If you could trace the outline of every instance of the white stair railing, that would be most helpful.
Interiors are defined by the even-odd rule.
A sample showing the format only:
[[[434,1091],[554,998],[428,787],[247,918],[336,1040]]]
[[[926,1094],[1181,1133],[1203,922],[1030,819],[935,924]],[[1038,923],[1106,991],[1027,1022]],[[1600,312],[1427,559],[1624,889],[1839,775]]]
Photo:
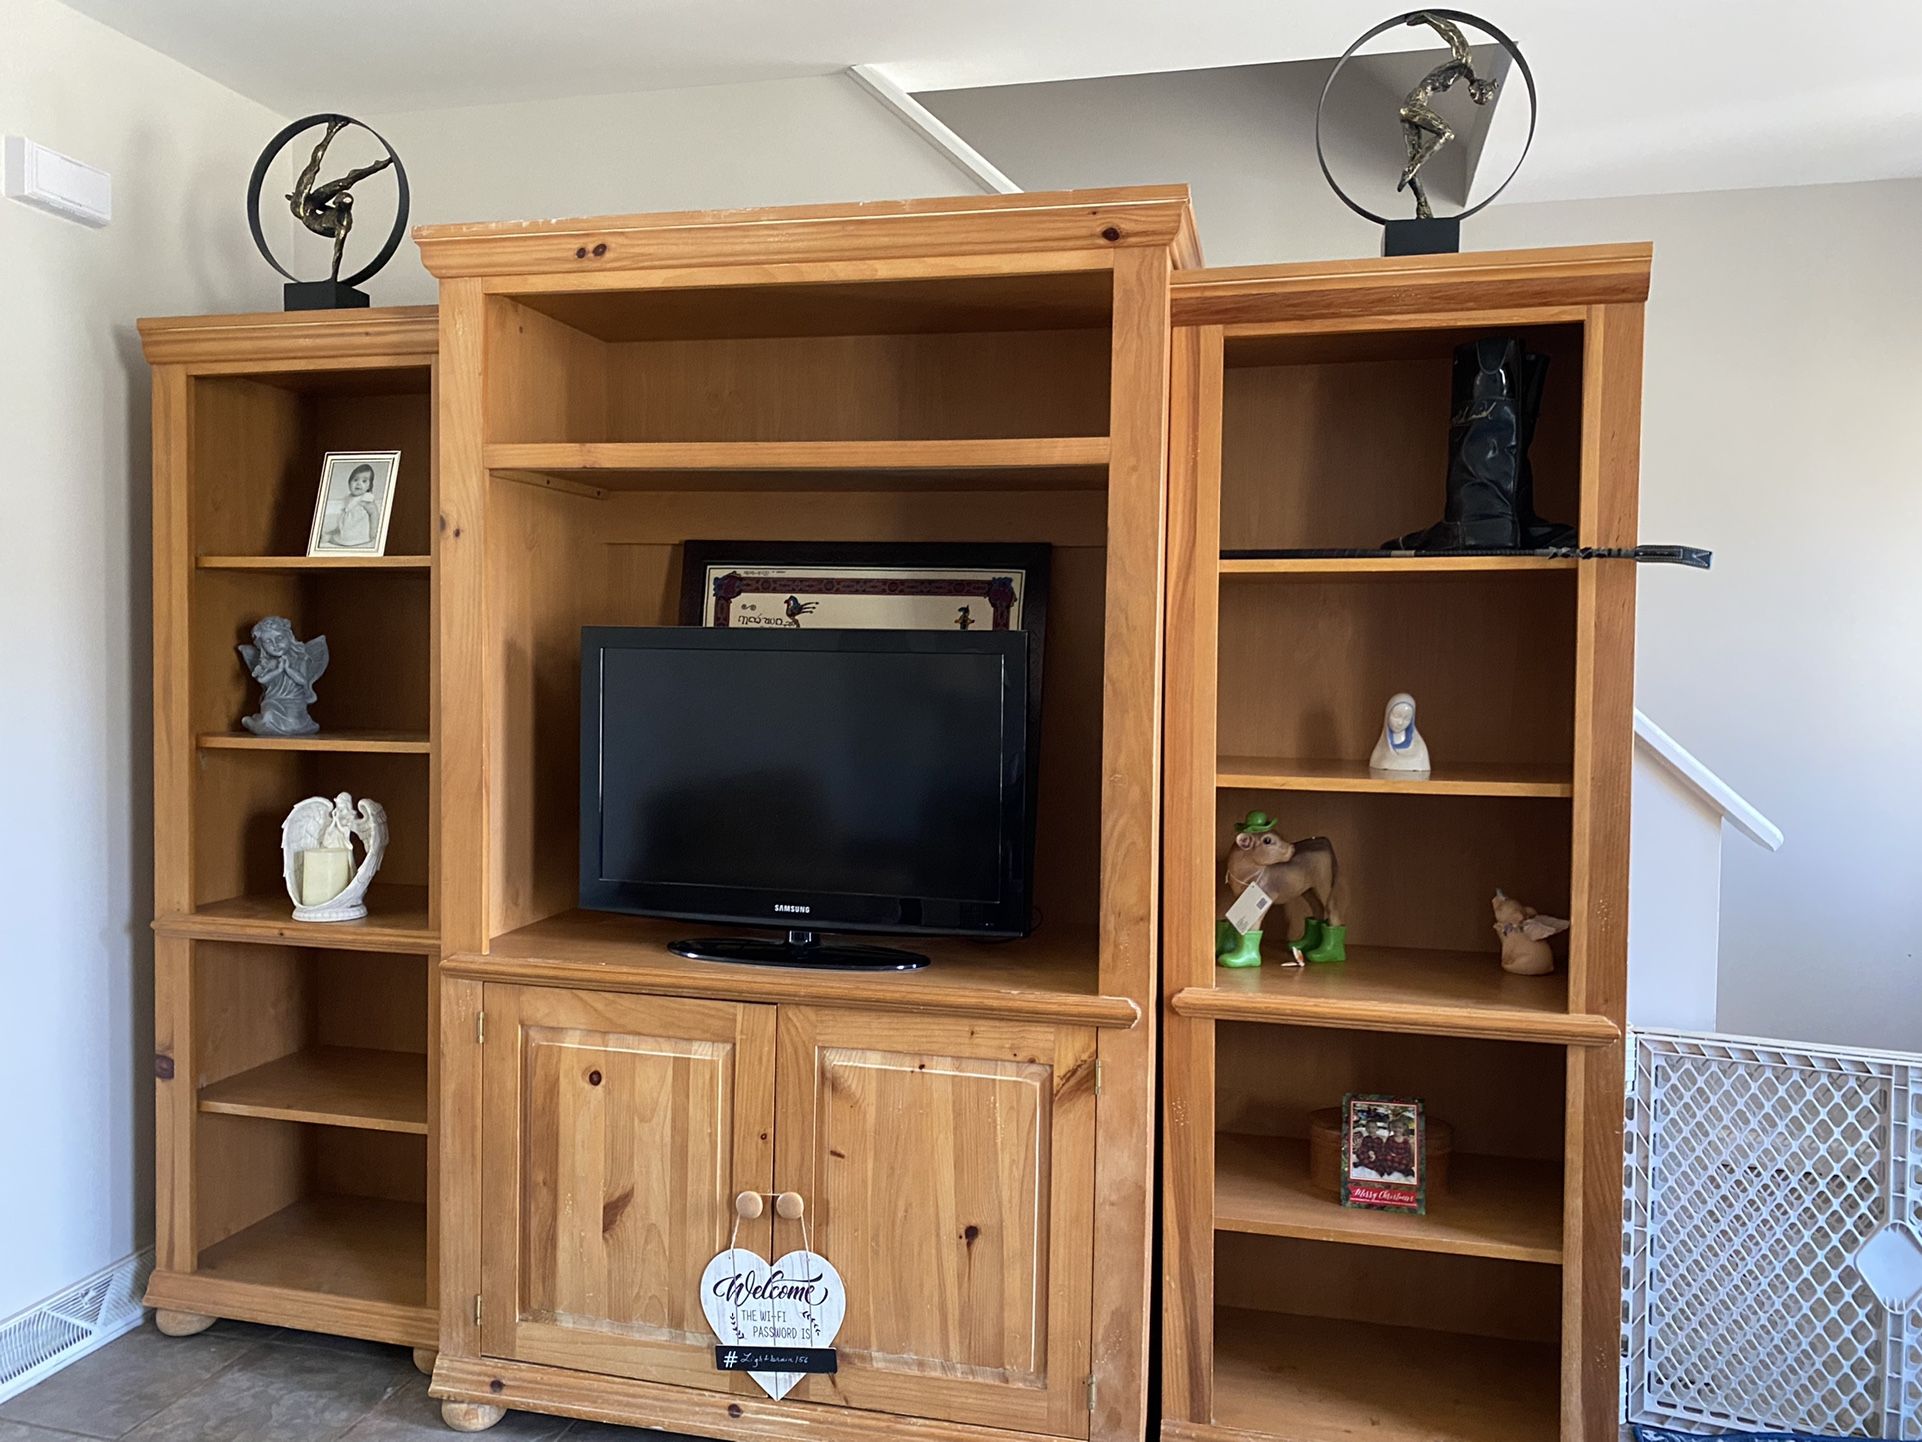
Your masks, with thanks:
[[[1629,1020],[1632,1027],[1711,1032],[1715,1031],[1723,838],[1730,828],[1772,852],[1783,845],[1783,832],[1689,751],[1638,709],[1634,714],[1635,739],[1632,790],[1629,919]]]

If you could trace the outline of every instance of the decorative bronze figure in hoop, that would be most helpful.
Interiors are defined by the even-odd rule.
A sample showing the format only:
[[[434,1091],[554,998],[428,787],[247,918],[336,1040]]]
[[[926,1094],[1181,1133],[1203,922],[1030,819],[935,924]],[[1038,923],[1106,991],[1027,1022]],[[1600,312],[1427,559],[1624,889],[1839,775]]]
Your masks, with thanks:
[[[1410,26],[1425,24],[1435,30],[1449,46],[1452,58],[1428,72],[1407,94],[1398,114],[1409,154],[1396,191],[1411,190],[1416,200],[1416,218],[1433,219],[1433,213],[1418,174],[1441,148],[1455,138],[1455,132],[1430,104],[1436,94],[1448,92],[1461,80],[1467,80],[1469,93],[1476,106],[1487,106],[1495,97],[1499,81],[1475,76],[1472,51],[1458,26],[1430,12],[1418,12],[1405,21]]]
[[[295,217],[311,232],[334,240],[330,279],[338,283],[345,244],[353,223],[352,186],[396,163],[397,158],[392,152],[372,164],[353,169],[338,179],[316,186],[316,181],[328,148],[340,131],[352,123],[345,117],[335,116],[328,119],[325,131],[291,192],[285,196]]]
[[[392,258],[405,234],[410,205],[410,193],[405,169],[391,144],[360,121],[339,114],[316,114],[294,121],[276,135],[258,157],[250,180],[247,205],[251,234],[262,255],[289,282],[284,288],[284,305],[287,310],[353,308],[369,306],[371,297],[357,287],[378,272]],[[299,135],[317,126],[324,131],[286,199],[294,215],[308,231],[333,241],[330,274],[325,280],[301,281],[280,262],[268,246],[262,228],[260,206],[265,179],[276,160]],[[341,276],[346,244],[354,224],[354,186],[391,167],[396,183],[396,210],[392,227],[381,249],[367,265],[348,277]],[[365,130],[387,153],[373,163],[351,169],[337,179],[322,182],[320,176],[329,148],[340,133],[351,126]]]
[[[1399,14],[1370,28],[1350,45],[1331,70],[1317,107],[1315,136],[1317,156],[1324,178],[1345,206],[1383,228],[1383,254],[1388,256],[1459,251],[1461,222],[1498,198],[1519,171],[1535,132],[1537,95],[1532,73],[1515,42],[1488,21],[1462,11],[1431,9]],[[1416,212],[1413,218],[1391,219],[1366,208],[1343,190],[1329,167],[1322,129],[1329,97],[1350,60],[1368,43],[1392,29],[1427,25],[1449,45],[1449,59],[1429,70],[1406,95],[1397,114],[1407,151],[1397,191],[1413,191]],[[1526,140],[1508,175],[1479,202],[1452,216],[1435,217],[1420,174],[1435,154],[1457,137],[1433,101],[1465,80],[1469,96],[1479,107],[1493,104],[1501,84],[1495,77],[1479,75],[1462,25],[1479,30],[1500,46],[1521,78],[1530,106]]]

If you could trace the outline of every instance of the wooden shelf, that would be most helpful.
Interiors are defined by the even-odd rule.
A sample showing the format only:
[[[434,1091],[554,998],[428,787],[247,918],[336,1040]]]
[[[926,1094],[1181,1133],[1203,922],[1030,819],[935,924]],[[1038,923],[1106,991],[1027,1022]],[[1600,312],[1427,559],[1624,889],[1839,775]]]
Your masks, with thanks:
[[[153,925],[158,934],[210,940],[225,940],[362,950],[435,953],[439,938],[429,925],[427,888],[376,884],[368,893],[369,917],[354,922],[322,923],[296,921],[284,892],[236,897],[199,906],[191,913],[159,917]]]
[[[349,1196],[317,1196],[300,1200],[201,1252],[195,1275],[225,1281],[351,1298],[392,1307],[426,1307],[426,1217],[422,1204]]]
[[[931,965],[913,973],[855,973],[818,969],[731,965],[687,959],[666,949],[672,940],[728,930],[711,924],[660,920],[572,910],[495,938],[487,956],[456,955],[445,959],[441,973],[493,981],[521,981],[590,989],[768,1002],[790,1001],[894,1011],[939,1011],[993,1017],[1016,1017],[1083,1025],[1132,1027],[1140,1017],[1136,1004],[1125,996],[1102,995],[1098,989],[1099,947],[1094,931],[1043,932],[1016,942],[978,942],[933,936],[902,938],[898,944],[930,956]]]
[[[1172,1008],[1185,1016],[1311,1026],[1465,1036],[1582,1045],[1603,1045],[1620,1039],[1620,1029],[1605,1016],[1567,1012],[1567,978],[1561,972],[1541,977],[1514,976],[1502,971],[1496,953],[1384,948],[1350,944],[1346,962],[1311,964],[1303,968],[1271,964],[1243,970],[1216,967],[1214,985],[1177,991]]]
[[[427,1071],[425,1054],[349,1047],[316,1047],[288,1055],[199,1089],[198,1102],[200,1111],[422,1135],[427,1133]]]
[[[1214,1413],[1216,1428],[1288,1442],[1551,1442],[1559,1430],[1558,1349],[1550,1345],[1328,1319],[1223,1308],[1215,1316]],[[1194,1427],[1183,1435],[1208,1436],[1210,1429]]]
[[[350,730],[293,737],[257,736],[244,732],[203,734],[197,738],[197,745],[204,750],[403,754],[428,754],[432,747],[425,732],[370,730]]]
[[[499,443],[485,446],[485,463],[496,476],[598,496],[611,492],[699,489],[809,490],[915,489],[1099,489],[1105,486],[1110,447],[1106,436],[919,440],[581,443]]]
[[[1344,1207],[1309,1183],[1307,1142],[1298,1139],[1221,1133],[1216,1136],[1215,1225],[1220,1230],[1397,1249],[1558,1264],[1562,1259],[1561,1236],[1562,1208],[1559,1167],[1554,1163],[1456,1153],[1450,1158],[1448,1191],[1429,1195],[1426,1215],[1413,1216]]]
[[[871,275],[858,280],[793,283],[772,281],[746,267],[739,282],[689,287],[650,286],[637,290],[536,291],[516,295],[515,302],[601,340],[615,342],[944,333],[1107,328],[1113,321],[1113,283],[1110,269],[1051,265],[1036,256],[1025,263],[1037,267],[1032,273],[898,278]],[[562,248],[571,257],[573,241]]]
[[[1224,558],[1219,562],[1219,575],[1224,578],[1267,578],[1463,574],[1537,573],[1575,570],[1579,563],[1575,558],[1551,558],[1535,556],[1456,556],[1440,554],[1368,557],[1297,557],[1264,559]]]
[[[1424,777],[1371,771],[1366,762],[1249,756],[1222,756],[1217,761],[1217,787],[1261,790],[1471,796],[1569,798],[1573,795],[1572,770],[1569,766],[1521,765],[1459,765],[1437,768]]]
[[[422,555],[370,556],[324,556],[318,557],[282,556],[206,555],[196,558],[196,568],[204,570],[282,572],[322,572],[368,570],[393,571],[428,571],[431,567],[431,557]]]

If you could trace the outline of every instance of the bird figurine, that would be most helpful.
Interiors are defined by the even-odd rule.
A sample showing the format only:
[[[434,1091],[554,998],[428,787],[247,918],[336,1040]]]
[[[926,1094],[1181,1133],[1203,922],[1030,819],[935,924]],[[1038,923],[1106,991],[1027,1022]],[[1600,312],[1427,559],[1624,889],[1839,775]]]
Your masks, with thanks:
[[[1491,901],[1494,918],[1494,929],[1501,941],[1501,962],[1503,970],[1511,974],[1531,976],[1553,973],[1555,965],[1548,938],[1569,929],[1570,921],[1540,914],[1536,909],[1509,897],[1499,887]]]

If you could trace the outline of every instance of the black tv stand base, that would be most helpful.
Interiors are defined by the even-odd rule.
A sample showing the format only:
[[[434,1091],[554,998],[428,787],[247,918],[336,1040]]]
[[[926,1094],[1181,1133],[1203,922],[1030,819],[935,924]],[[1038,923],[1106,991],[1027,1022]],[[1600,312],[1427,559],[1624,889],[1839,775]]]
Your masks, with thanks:
[[[902,948],[881,945],[822,942],[819,932],[790,930],[784,940],[754,937],[719,937],[687,939],[671,942],[668,950],[691,959],[752,965],[791,966],[821,969],[875,971],[910,971],[928,966],[928,956]]]

